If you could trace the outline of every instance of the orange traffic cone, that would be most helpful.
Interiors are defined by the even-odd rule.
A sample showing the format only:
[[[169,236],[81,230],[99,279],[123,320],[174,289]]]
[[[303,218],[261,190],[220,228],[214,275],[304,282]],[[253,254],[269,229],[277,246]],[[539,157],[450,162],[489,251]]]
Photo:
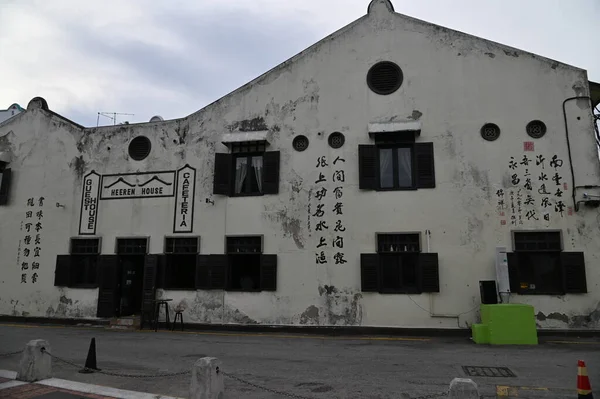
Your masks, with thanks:
[[[577,386],[578,394],[578,399],[593,399],[593,396],[585,362],[579,359],[578,364]]]

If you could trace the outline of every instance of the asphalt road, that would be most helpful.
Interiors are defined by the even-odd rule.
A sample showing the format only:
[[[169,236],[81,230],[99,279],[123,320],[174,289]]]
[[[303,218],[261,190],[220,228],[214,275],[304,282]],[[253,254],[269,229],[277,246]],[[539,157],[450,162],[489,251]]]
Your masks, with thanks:
[[[444,392],[453,378],[466,376],[462,366],[508,367],[517,377],[471,377],[478,385],[484,397],[495,398],[498,392],[521,398],[576,398],[577,359],[585,360],[593,389],[600,387],[600,340],[547,342],[535,347],[493,347],[476,345],[464,338],[356,338],[220,333],[142,332],[114,331],[96,328],[37,326],[20,326],[0,324],[0,369],[17,370],[18,356],[2,357],[3,353],[18,351],[32,338],[49,340],[53,354],[77,364],[84,364],[91,338],[96,337],[98,365],[103,371],[137,374],[171,373],[188,370],[200,357],[213,356],[222,360],[224,370],[255,384],[309,398],[418,398],[425,395]],[[118,377],[99,374],[80,374],[77,367],[53,361],[54,377],[124,389],[182,397],[187,397],[190,376],[151,378]],[[227,378],[225,382],[229,398],[269,399],[286,397]]]

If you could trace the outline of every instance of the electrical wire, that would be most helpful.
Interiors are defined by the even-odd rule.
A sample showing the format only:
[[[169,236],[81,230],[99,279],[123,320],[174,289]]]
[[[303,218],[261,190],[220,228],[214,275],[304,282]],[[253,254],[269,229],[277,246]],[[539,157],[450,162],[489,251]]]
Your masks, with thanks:
[[[408,298],[419,308],[427,313],[431,316],[436,316],[428,310],[419,305],[416,301],[414,301],[412,297],[409,295],[408,294]],[[460,313],[456,315],[451,315],[454,317],[458,317],[462,315],[470,313],[477,309],[481,305],[476,305],[476,306],[469,310],[465,312]]]

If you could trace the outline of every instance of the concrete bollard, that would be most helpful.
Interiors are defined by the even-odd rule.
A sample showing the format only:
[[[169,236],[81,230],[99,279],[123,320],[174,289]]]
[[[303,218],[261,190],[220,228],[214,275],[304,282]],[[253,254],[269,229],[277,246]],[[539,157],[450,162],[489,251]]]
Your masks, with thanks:
[[[455,378],[450,382],[449,398],[454,399],[479,399],[479,395],[478,388],[476,384],[473,380],[469,379],[459,378]]]
[[[221,367],[221,361],[216,358],[210,357],[205,357],[198,360],[193,367],[190,388],[190,399],[224,399],[224,379],[223,375],[220,371]]]
[[[51,353],[50,344],[44,340],[39,339],[28,342],[23,353],[20,361],[16,379],[20,381],[33,382],[49,378],[51,377],[51,358],[49,355],[42,353],[42,348]]]

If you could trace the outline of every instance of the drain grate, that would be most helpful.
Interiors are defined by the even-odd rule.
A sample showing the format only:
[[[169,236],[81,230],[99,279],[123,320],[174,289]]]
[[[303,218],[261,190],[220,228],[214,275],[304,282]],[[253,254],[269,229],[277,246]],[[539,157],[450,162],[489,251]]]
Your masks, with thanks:
[[[466,375],[470,376],[485,377],[517,377],[509,368],[505,367],[492,367],[470,366],[461,366]]]

